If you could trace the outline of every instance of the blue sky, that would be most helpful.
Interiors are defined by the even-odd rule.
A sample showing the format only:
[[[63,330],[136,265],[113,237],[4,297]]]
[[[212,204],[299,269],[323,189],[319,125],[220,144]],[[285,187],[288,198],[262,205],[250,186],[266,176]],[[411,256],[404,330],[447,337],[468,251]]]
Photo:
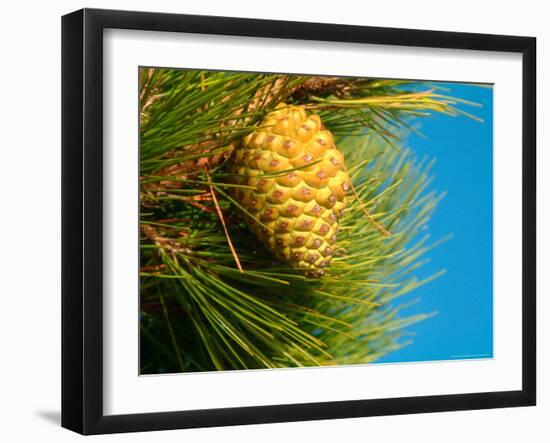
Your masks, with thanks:
[[[483,124],[464,117],[450,117],[436,114],[420,120],[420,128],[426,140],[412,133],[408,139],[408,145],[420,159],[425,156],[437,159],[433,171],[436,176],[431,189],[447,192],[430,222],[428,231],[434,241],[453,233],[453,238],[429,252],[430,263],[419,270],[419,277],[427,276],[443,269],[447,271],[445,275],[403,297],[401,302],[408,302],[420,298],[419,302],[403,311],[403,315],[418,313],[437,312],[435,316],[417,324],[408,327],[407,331],[414,333],[413,344],[379,359],[378,363],[459,359],[464,358],[487,358],[493,355],[492,214],[493,101],[493,88],[464,84],[436,83],[448,89],[445,94],[482,104],[483,108],[461,107],[465,110],[483,119]]]

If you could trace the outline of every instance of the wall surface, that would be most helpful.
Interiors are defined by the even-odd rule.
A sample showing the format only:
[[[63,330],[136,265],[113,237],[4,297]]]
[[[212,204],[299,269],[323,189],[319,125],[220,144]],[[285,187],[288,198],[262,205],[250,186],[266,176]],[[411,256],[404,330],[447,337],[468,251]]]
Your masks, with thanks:
[[[550,384],[545,376],[550,370],[550,325],[543,321],[550,305],[543,295],[550,291],[550,277],[541,274],[550,266],[550,234],[540,229],[540,226],[550,223],[550,187],[543,176],[543,168],[550,172],[549,156],[542,152],[543,138],[549,133],[542,124],[550,119],[550,94],[541,81],[549,75],[550,32],[543,2],[525,0],[521,2],[484,2],[465,0],[446,4],[439,1],[414,1],[396,0],[391,2],[280,0],[276,2],[247,2],[243,0],[178,2],[158,0],[152,3],[145,0],[5,2],[2,8],[0,98],[0,175],[2,253],[0,255],[0,437],[5,442],[40,441],[68,442],[84,439],[59,427],[60,396],[60,15],[85,6],[535,36],[538,38],[538,145],[539,145],[539,406],[529,408],[252,426],[95,437],[94,441],[212,441],[237,442],[316,441],[317,442],[351,441],[465,442],[464,441],[550,441]]]

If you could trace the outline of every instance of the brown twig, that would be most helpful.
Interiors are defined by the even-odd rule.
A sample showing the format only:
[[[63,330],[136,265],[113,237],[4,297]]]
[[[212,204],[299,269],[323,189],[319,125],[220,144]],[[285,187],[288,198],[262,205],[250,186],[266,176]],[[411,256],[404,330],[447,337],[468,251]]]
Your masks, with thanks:
[[[332,77],[316,76],[309,78],[299,85],[295,87],[290,91],[289,95],[297,99],[302,99],[312,95],[325,94],[332,94],[341,97],[349,95],[356,87],[356,82],[367,80],[365,79],[353,79],[338,77]]]
[[[160,264],[156,265],[149,265],[143,266],[140,268],[140,272],[150,272],[159,271],[165,268],[165,265],[163,264]]]
[[[213,186],[212,186],[209,173],[206,170],[206,174],[211,195],[217,212],[220,220],[222,224],[227,241],[232,254],[235,260],[237,267],[242,274],[244,271],[243,269],[236,251],[233,245],[225,222],[224,217],[218,202]]]
[[[152,191],[157,192],[161,192],[165,189],[177,189],[183,186],[183,180],[196,175],[208,169],[212,169],[224,162],[235,148],[235,144],[229,144],[223,150],[212,155],[208,155],[213,151],[224,147],[219,145],[219,142],[214,140],[208,140],[197,144],[176,149],[166,154],[166,158],[175,158],[203,154],[203,156],[198,158],[185,160],[165,167],[156,171],[154,175],[159,176],[166,177],[166,180],[154,183],[146,183],[142,185],[142,191],[147,192]],[[148,177],[140,177],[143,179]],[[176,180],[169,180],[171,178]]]
[[[144,235],[157,246],[168,250],[173,253],[181,253],[189,255],[192,251],[188,248],[180,244],[177,240],[166,237],[160,235],[156,228],[149,224],[143,223],[141,225],[141,230]]]

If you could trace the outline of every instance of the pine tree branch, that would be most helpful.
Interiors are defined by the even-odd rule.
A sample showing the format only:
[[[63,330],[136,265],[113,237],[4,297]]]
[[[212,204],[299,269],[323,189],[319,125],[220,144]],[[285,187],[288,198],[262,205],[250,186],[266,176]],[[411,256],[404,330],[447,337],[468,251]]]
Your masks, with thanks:
[[[441,196],[426,190],[430,184],[429,165],[417,164],[402,143],[412,129],[411,118],[433,111],[456,115],[459,102],[427,90],[422,95],[412,90],[410,81],[317,77],[156,69],[146,69],[140,73],[141,127],[141,222],[142,370],[146,372],[211,370],[367,363],[408,343],[403,328],[430,315],[401,316],[398,299],[427,281],[414,278],[431,246],[417,236],[435,209]],[[224,163],[243,137],[255,130],[262,117],[280,102],[300,103],[316,111],[334,135],[338,148],[344,153],[356,195],[342,219],[338,255],[321,281],[308,279],[274,259],[245,229],[242,211],[223,190]],[[172,322],[170,333],[167,327],[159,292]],[[170,343],[185,343],[185,350],[179,345],[180,359]],[[235,266],[236,258],[246,273]],[[381,236],[382,228],[392,236]]]

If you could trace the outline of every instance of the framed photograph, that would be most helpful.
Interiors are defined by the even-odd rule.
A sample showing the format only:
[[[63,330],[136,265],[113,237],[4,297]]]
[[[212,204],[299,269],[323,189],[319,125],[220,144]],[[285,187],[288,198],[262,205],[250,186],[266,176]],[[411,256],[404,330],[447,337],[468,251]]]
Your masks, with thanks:
[[[233,18],[84,9],[62,17],[62,254],[62,426],[83,434],[93,434],[535,405],[536,394],[535,293],[536,170],[535,147],[535,38]]]

